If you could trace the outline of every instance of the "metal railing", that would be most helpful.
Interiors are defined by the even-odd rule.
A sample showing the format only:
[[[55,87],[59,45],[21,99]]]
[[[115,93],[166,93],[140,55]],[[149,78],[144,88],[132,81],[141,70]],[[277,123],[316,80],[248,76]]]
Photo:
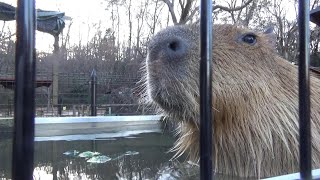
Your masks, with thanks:
[[[34,131],[34,101],[35,69],[34,49],[35,27],[35,0],[18,0],[17,13],[16,71],[15,106],[15,118],[13,152],[12,179],[17,180],[31,180],[33,171],[33,155],[34,151],[33,147]],[[211,0],[201,0],[201,73],[200,85],[201,99],[201,116],[200,165],[201,179],[212,179],[212,146],[211,105],[211,69],[212,35]],[[309,0],[299,0],[299,31],[300,45],[299,49],[300,53],[299,68],[299,102],[300,148],[300,171],[301,179],[311,179],[311,148],[310,125],[310,101],[309,78]]]
[[[299,0],[299,12],[298,16],[299,36],[299,65],[298,69],[299,87],[299,138],[300,166],[300,173],[301,179],[312,179],[312,175],[311,172],[312,168],[311,166],[312,162],[311,157],[311,139],[310,116],[310,80],[309,76],[310,56],[309,44],[310,40],[310,25],[309,27],[310,11],[309,13],[310,4],[309,0]]]
[[[212,124],[212,1],[208,0],[201,0],[200,21],[200,58],[201,56],[200,65],[200,179],[212,179],[213,175],[212,166],[212,147],[213,141],[212,135],[213,131]]]
[[[35,93],[35,52],[35,0],[17,0],[16,25],[16,50],[15,61],[16,65],[15,72],[15,96],[14,130],[13,145],[12,168],[12,179],[17,180],[29,180],[33,179],[34,144],[34,115],[35,103],[34,99]]]

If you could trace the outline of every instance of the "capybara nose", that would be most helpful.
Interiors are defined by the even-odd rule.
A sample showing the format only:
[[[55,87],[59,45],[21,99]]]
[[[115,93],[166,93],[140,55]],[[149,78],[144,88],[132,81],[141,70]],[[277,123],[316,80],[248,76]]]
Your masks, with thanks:
[[[171,62],[172,61],[178,61],[183,59],[186,55],[188,50],[186,42],[185,42],[181,39],[177,37],[169,37],[171,38],[162,39],[159,41],[154,42],[154,46],[150,48],[150,54],[149,60],[152,61],[156,60],[167,61]]]
[[[169,49],[169,50],[173,51],[171,53],[179,52],[179,51],[183,50],[181,41],[180,41],[176,39],[177,40],[174,40],[168,43],[168,45],[167,45]]]

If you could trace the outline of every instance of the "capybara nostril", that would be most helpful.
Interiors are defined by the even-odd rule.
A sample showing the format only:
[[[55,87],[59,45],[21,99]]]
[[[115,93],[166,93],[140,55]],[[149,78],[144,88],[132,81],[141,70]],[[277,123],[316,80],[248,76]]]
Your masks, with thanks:
[[[165,37],[159,36],[159,37],[155,39],[152,43],[152,45],[149,50],[149,61],[159,60],[168,63],[178,61],[176,60],[183,61],[186,57],[188,52],[188,48],[187,43],[182,39],[178,37],[167,36]]]
[[[174,51],[178,51],[180,47],[180,42],[178,41],[171,41],[173,42],[169,42],[168,47],[170,50]]]
[[[168,41],[167,40],[166,46],[165,57],[167,57],[167,60],[171,60],[180,59],[180,60],[184,58],[185,58],[186,55],[188,50],[185,42],[184,41],[177,38],[173,38]]]

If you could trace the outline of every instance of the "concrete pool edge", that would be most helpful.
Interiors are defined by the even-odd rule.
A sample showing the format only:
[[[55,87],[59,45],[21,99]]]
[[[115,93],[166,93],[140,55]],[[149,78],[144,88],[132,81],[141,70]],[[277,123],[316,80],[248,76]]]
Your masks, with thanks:
[[[69,117],[35,117],[35,124],[42,124],[61,123],[72,123],[91,122],[103,122],[110,121],[108,122],[115,121],[133,121],[129,119],[145,121],[146,120],[160,120],[164,117],[161,115],[134,115],[132,116],[89,116]],[[14,118],[12,117],[0,117],[0,122],[8,121],[13,122]]]
[[[63,123],[79,123],[98,122],[117,122],[122,121],[120,122],[141,121],[157,121],[161,120],[162,116],[160,115],[136,115],[132,116],[92,116],[72,117],[36,117],[35,120],[35,124],[44,124]]]
[[[134,116],[96,116],[74,117],[35,117],[35,137],[49,137],[64,136],[79,135],[102,134],[118,133],[129,132],[139,132],[147,130],[157,131],[156,132],[161,130],[161,125],[160,121],[163,116],[157,115],[138,115]],[[3,132],[12,132],[12,126],[4,126]],[[7,118],[5,121],[14,121]]]
[[[273,177],[262,179],[265,180],[296,180],[300,179],[300,173],[298,172],[299,173],[295,173],[284,175]],[[320,169],[315,169],[313,170],[312,171],[313,179],[320,179]]]
[[[67,141],[86,140],[116,140],[113,138],[127,138],[132,136],[141,134],[146,133],[159,133],[163,132],[159,129],[157,128],[153,129],[147,130],[139,130],[123,131],[111,133],[107,133],[91,134],[78,134],[68,135],[48,136],[37,136],[35,137],[35,141],[58,141],[62,140]]]
[[[146,115],[141,116],[106,116],[72,117],[59,117],[51,118],[53,117],[45,118],[35,118],[35,134],[36,138],[43,137],[69,136],[74,135],[79,135],[102,134],[111,134],[109,135],[114,134],[128,132],[139,132],[147,130],[157,131],[161,130],[160,120],[162,116],[154,115]]]

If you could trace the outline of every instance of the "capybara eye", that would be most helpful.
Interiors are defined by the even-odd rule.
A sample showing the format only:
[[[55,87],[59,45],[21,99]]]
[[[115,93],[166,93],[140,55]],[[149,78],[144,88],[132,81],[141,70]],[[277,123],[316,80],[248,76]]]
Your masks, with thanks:
[[[256,39],[256,35],[251,33],[247,34],[246,34],[242,37],[242,41],[248,44],[253,45],[255,44],[257,40]]]

